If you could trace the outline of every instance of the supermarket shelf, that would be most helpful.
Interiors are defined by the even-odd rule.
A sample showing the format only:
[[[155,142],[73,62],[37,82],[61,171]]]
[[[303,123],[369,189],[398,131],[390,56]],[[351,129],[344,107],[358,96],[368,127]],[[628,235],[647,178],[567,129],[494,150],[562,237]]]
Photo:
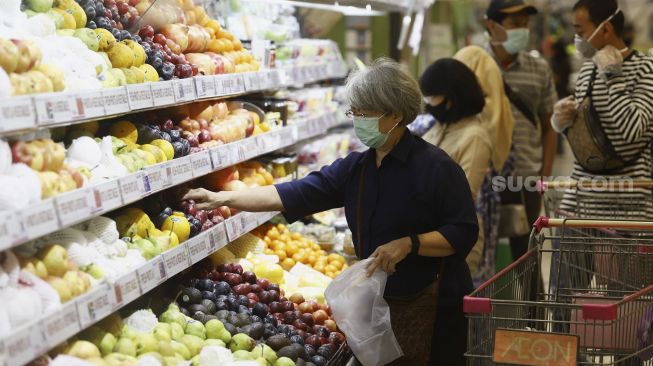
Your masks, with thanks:
[[[123,114],[180,105],[206,99],[227,97],[290,86],[302,85],[332,78],[342,77],[346,72],[346,67],[340,60],[327,63],[292,67],[239,74],[229,74],[205,76],[198,76],[191,78],[130,85],[108,89],[38,94],[0,99],[0,135],[9,135],[36,129],[80,123],[91,120],[104,119]]]
[[[270,152],[289,146],[301,141],[323,134],[331,127],[338,123],[335,112],[328,112],[315,117],[291,121],[293,124],[266,133],[169,161],[150,166],[137,172],[90,187],[85,187],[44,200],[23,210],[12,212],[8,211],[0,212],[0,251],[11,248],[31,240],[84,221],[129,204],[160,191]]]
[[[110,314],[125,306],[177,274],[210,255],[278,214],[278,212],[250,213],[243,212],[156,257],[117,279],[114,283],[103,282],[89,292],[66,303],[55,312],[47,314],[13,331],[11,335],[0,341],[0,366],[22,366]]]

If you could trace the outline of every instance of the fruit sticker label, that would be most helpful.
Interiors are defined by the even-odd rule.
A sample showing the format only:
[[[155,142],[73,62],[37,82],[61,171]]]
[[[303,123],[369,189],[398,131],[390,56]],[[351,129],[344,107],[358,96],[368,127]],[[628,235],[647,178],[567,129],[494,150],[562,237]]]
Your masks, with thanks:
[[[38,95],[34,97],[34,101],[39,125],[46,125],[70,121],[72,118],[72,109],[70,101],[70,94],[64,93],[56,93],[50,94]]]
[[[129,101],[125,87],[118,87],[114,88],[110,88],[103,91],[105,110],[106,114],[109,115],[128,112],[130,110]]]
[[[200,261],[212,253],[210,252],[209,241],[210,235],[206,235],[209,233],[203,233],[198,236],[189,240],[187,243],[188,251],[191,265],[196,263]]]
[[[190,266],[190,263],[187,248],[185,244],[181,244],[168,251],[163,254],[165,262],[166,273],[170,277],[182,271]]]
[[[71,102],[73,105],[73,118],[93,118],[105,115],[104,100],[102,91],[84,91],[83,94],[77,94]]]
[[[32,96],[15,96],[10,98],[4,98],[0,99],[0,131],[10,131],[23,129],[32,127],[36,125],[36,116]]]
[[[240,214],[230,218],[225,221],[226,230],[227,232],[227,236],[229,241],[233,241],[242,236],[243,232],[242,222]]]
[[[110,290],[108,283],[100,286],[94,291],[77,301],[77,308],[81,327],[85,328],[89,326],[108,315],[113,311],[114,304],[113,291]]]
[[[170,165],[171,171],[172,183],[176,185],[189,180],[193,178],[193,168],[190,159],[190,157],[186,156],[178,159],[174,159]]]
[[[166,271],[164,262],[162,256],[159,256],[146,263],[137,271],[141,290],[142,294],[146,293],[167,279]]]
[[[149,108],[154,105],[150,83],[146,83],[142,84],[135,84],[127,85],[128,97],[129,102],[131,111],[132,110]]]
[[[12,336],[7,338],[5,342],[5,350],[7,360],[6,365],[22,365],[27,363],[38,355],[47,350],[47,343],[43,332],[38,323],[29,325],[21,330],[17,332],[12,333]]]
[[[86,219],[91,215],[91,210],[94,200],[93,189],[79,189],[56,197],[56,204],[61,226],[66,227]]]
[[[153,100],[154,105],[157,106],[170,105],[175,103],[175,95],[173,89],[173,81],[162,81],[160,82],[156,82],[151,84],[151,89]]]
[[[114,305],[114,310],[138,298],[141,294],[139,283],[139,278],[136,272],[131,272],[116,280],[113,288],[116,301]]]
[[[28,207],[23,210],[23,225],[25,228],[29,228],[29,238],[32,239],[53,232],[59,228],[54,200],[50,199],[29,207]]]
[[[192,163],[193,177],[199,177],[205,175],[209,173],[213,170],[210,154],[208,150],[204,150],[190,155],[190,158]]]
[[[44,330],[48,343],[48,347],[55,347],[67,339],[80,331],[80,327],[77,307],[74,301],[62,305],[62,309],[44,321]]]
[[[106,212],[119,207],[122,206],[122,201],[121,197],[120,186],[118,180],[112,180],[107,182],[99,184],[93,188],[94,190],[96,201],[99,195],[99,203],[100,203],[98,211],[102,211]]]
[[[197,96],[199,98],[212,97],[216,96],[216,84],[214,76],[206,75],[208,76],[199,76],[194,78]]]
[[[139,200],[145,193],[145,187],[143,181],[144,172],[137,172],[121,178],[119,182],[120,182],[121,191],[123,203],[126,204]]]
[[[195,85],[193,79],[189,78],[187,79],[182,79],[174,80],[174,90],[175,98],[176,102],[180,102],[191,101],[195,99]]]

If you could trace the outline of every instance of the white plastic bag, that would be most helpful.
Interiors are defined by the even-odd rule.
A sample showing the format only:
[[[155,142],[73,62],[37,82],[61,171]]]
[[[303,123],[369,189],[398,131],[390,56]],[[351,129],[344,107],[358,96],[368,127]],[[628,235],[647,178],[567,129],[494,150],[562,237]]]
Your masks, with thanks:
[[[334,319],[347,338],[347,342],[357,359],[364,366],[380,366],[385,365],[402,356],[403,353],[395,337],[391,327],[390,309],[383,296],[388,274],[381,270],[377,270],[370,278],[366,277],[366,269],[369,259],[359,262],[347,269],[334,279],[325,291],[325,297],[332,310]]]

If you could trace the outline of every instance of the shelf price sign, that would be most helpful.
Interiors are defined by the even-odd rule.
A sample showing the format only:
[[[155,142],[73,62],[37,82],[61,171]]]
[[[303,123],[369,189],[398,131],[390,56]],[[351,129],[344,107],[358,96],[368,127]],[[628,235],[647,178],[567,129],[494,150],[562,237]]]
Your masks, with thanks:
[[[9,98],[0,98],[0,132],[7,131],[18,130],[35,126],[37,117],[35,112],[33,100],[32,96],[16,96]]]
[[[47,93],[49,94],[38,95],[34,98],[38,122],[41,125],[46,125],[63,122],[71,120],[73,115],[70,100],[70,94],[64,93]]]
[[[85,189],[80,189],[67,193],[56,198],[56,205],[62,227],[65,227],[84,220],[89,217],[96,206],[94,191],[89,188]],[[101,202],[99,206],[101,207]]]
[[[115,301],[113,292],[108,283],[100,286],[95,290],[89,294],[84,296],[79,300],[77,302],[77,309],[81,327],[85,328],[93,324],[108,315],[113,311]]]
[[[26,239],[27,239],[27,234],[22,220],[21,219],[20,214],[9,211],[0,212],[0,251],[9,248],[14,244]]]
[[[189,180],[193,178],[193,169],[189,156],[184,157],[172,160],[169,166],[171,170],[170,169],[170,173],[171,179],[173,184],[178,184]]]
[[[50,199],[29,207],[23,210],[22,214],[23,218],[22,222],[25,228],[30,228],[28,233],[30,238],[35,238],[54,231],[59,228],[56,211],[54,203],[54,200]]]
[[[222,248],[228,244],[228,241],[226,229],[226,223],[223,223],[216,225],[215,229],[210,232],[209,239],[209,245],[210,253],[216,252],[218,250]]]
[[[151,88],[154,106],[171,105],[175,103],[175,94],[173,90],[173,81],[161,81],[159,82],[152,83]]]
[[[169,179],[168,176],[166,166],[162,164],[158,164],[145,169],[148,182],[149,182],[151,192],[152,191],[157,191],[162,189],[166,186]]]
[[[127,86],[128,97],[131,110],[143,109],[153,107],[154,105],[150,83],[146,83],[142,84],[132,84]]]
[[[123,113],[130,111],[129,101],[125,87],[117,87],[103,90],[104,103],[105,109],[106,114],[109,115]]]
[[[208,76],[199,76],[194,78],[197,96],[199,98],[212,97],[216,96],[216,84],[214,76],[206,75]]]
[[[144,184],[144,180],[145,172],[136,172],[120,179],[120,184],[123,203],[126,204],[139,200],[149,189],[147,191]]]
[[[187,247],[185,244],[181,244],[163,254],[167,276],[171,277],[182,271],[190,266],[190,264]]]
[[[208,150],[204,150],[190,155],[190,158],[192,163],[192,167],[193,175],[197,177],[205,175],[211,172],[213,168],[211,160],[211,156]]]
[[[97,198],[99,195],[99,201],[101,205],[98,211],[107,211],[122,206],[122,201],[120,187],[118,180],[112,180],[107,182],[99,184],[93,187],[95,197]]]
[[[46,351],[48,347],[43,330],[38,324],[30,324],[12,335],[5,340],[6,365],[22,365],[27,363],[34,358]]]
[[[75,302],[72,301],[62,305],[62,308],[52,316],[46,319],[43,325],[45,334],[49,347],[55,347],[73,335],[80,331],[80,326],[77,306]]]
[[[142,295],[148,292],[154,288],[167,279],[165,264],[162,256],[161,255],[146,263],[137,271]]]
[[[115,281],[113,288],[114,294],[115,299],[114,310],[134,300],[140,296],[141,292],[139,284],[139,279],[138,274],[134,272],[129,273],[124,275]]]
[[[238,215],[229,218],[225,222],[226,229],[227,235],[229,241],[233,241],[242,236],[243,232],[242,219]]]
[[[182,79],[174,80],[174,90],[175,98],[176,102],[182,102],[191,101],[195,99],[195,84],[192,78],[188,78],[186,79]]]
[[[210,233],[203,233],[191,239],[187,243],[190,263],[191,265],[196,263],[200,261],[212,253],[209,246],[210,238]],[[211,231],[214,229],[212,227]]]

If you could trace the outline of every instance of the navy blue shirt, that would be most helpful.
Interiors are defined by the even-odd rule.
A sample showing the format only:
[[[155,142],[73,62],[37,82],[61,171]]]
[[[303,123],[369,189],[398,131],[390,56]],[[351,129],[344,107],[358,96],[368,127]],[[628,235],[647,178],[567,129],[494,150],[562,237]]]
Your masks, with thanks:
[[[472,281],[465,259],[476,241],[478,233],[478,224],[470,189],[463,170],[443,151],[406,131],[397,145],[383,160],[381,166],[377,168],[374,148],[361,153],[353,153],[300,180],[276,186],[285,209],[285,216],[290,223],[313,213],[344,206],[347,220],[351,229],[357,253],[364,259],[370,256],[376,248],[393,240],[415,234],[439,231],[455,249],[456,253],[446,258],[446,265],[440,289],[440,305],[457,304],[472,290]],[[396,266],[396,272],[388,278],[385,295],[395,296],[416,294],[433,282],[438,271],[439,259],[410,254]],[[357,211],[361,170],[365,173],[362,200],[362,214],[361,243],[358,242]]]

